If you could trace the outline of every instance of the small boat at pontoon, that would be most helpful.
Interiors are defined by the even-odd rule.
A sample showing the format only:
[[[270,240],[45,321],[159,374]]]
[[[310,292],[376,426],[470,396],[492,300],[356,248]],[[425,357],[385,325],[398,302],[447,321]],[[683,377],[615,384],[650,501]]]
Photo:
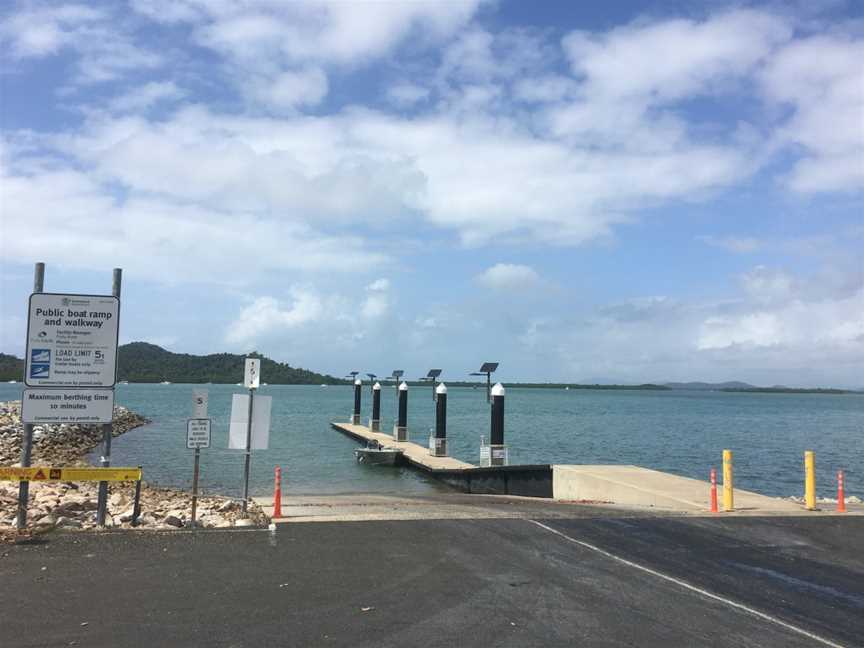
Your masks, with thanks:
[[[396,448],[382,446],[378,441],[370,441],[365,448],[361,448],[355,449],[354,454],[358,463],[373,465],[380,465],[391,466],[395,465],[403,450]]]

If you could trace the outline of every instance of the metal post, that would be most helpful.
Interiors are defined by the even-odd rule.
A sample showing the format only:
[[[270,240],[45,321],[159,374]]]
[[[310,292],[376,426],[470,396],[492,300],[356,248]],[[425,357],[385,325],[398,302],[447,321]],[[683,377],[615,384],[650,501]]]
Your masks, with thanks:
[[[436,421],[435,434],[430,449],[435,456],[447,456],[446,422],[447,410],[447,389],[445,384],[441,383],[436,389]]]
[[[247,424],[246,451],[244,473],[244,489],[242,507],[242,512],[245,518],[247,510],[249,487],[249,482],[251,451],[252,427],[254,389],[250,388],[249,393],[248,419]]]
[[[360,424],[361,415],[362,381],[357,377],[354,382],[354,402],[351,423],[355,426]]]
[[[490,391],[492,401],[491,412],[490,433],[491,465],[505,465],[508,463],[507,458],[507,449],[504,443],[504,412],[505,388],[498,382]]]
[[[100,481],[98,489],[97,512],[97,522],[98,526],[104,526],[107,512],[108,486],[108,481]],[[110,467],[111,457],[111,449],[113,434],[113,422],[102,425],[103,439],[103,451],[100,464],[103,467]],[[119,299],[121,295],[122,279],[122,269],[114,268],[112,278],[112,295]]]
[[[196,447],[194,451],[193,485],[192,486],[192,501],[191,524],[192,528],[195,528],[196,524],[197,501],[198,491],[200,453],[200,449]]]
[[[725,511],[730,511],[734,510],[733,458],[732,450],[723,450],[723,506]]]
[[[491,372],[487,372],[487,403],[491,403]]]
[[[26,527],[27,519],[27,513],[29,494],[29,481],[19,481],[19,488],[18,505],[16,523],[17,528],[22,529]],[[23,427],[23,433],[20,463],[22,467],[29,467],[31,463],[32,446],[34,425],[25,423]],[[34,269],[34,280],[33,293],[43,293],[44,285],[45,263],[37,262]],[[25,360],[25,373],[26,371],[26,358]],[[26,385],[26,374],[24,380]]]
[[[131,522],[131,526],[135,527],[137,525],[140,514],[140,505],[141,485],[141,481],[140,479],[136,481],[135,496],[134,495],[133,513]],[[139,465],[139,470],[141,467]]]
[[[816,500],[815,475],[815,453],[812,451],[806,451],[804,460],[805,468],[805,507],[809,510],[816,510],[817,505]]]
[[[372,388],[372,413],[370,421],[370,430],[374,432],[380,431],[381,388],[380,383],[376,382]]]
[[[397,441],[408,441],[407,420],[408,392],[408,387],[407,382],[403,382],[399,385],[398,392],[398,414],[397,423],[394,429],[394,439]]]

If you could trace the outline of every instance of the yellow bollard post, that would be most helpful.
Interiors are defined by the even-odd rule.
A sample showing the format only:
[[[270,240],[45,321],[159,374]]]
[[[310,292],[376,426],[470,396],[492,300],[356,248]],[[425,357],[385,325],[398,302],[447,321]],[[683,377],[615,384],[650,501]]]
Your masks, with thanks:
[[[725,511],[734,511],[734,496],[733,473],[733,455],[731,450],[723,450],[723,505]]]
[[[805,451],[804,459],[805,475],[805,506],[807,510],[816,510],[815,468],[815,453],[812,451]]]

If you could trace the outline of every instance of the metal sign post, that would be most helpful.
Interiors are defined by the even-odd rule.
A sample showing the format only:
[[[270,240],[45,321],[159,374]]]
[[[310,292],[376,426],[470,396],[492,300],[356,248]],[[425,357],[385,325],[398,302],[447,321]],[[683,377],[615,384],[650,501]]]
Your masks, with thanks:
[[[16,521],[17,528],[22,529],[26,526],[28,500],[29,496],[29,481],[20,481],[19,486],[18,507]],[[20,465],[25,468],[30,466],[32,450],[33,432],[34,425],[31,423],[25,423],[23,429],[23,434]],[[35,264],[34,275],[34,286],[33,291],[38,294],[43,292],[44,282],[45,264],[40,262]]]
[[[118,316],[115,320],[114,325],[113,348],[113,357],[114,361],[112,366],[111,383],[112,390],[116,379],[117,350],[119,322],[119,299],[121,294],[122,270],[116,267],[113,271],[112,295],[117,301]],[[104,526],[107,508],[108,490],[108,481],[99,482],[97,509],[97,522],[98,526]],[[102,467],[110,467],[111,445],[113,434],[113,411],[112,413],[112,422],[103,425],[103,453],[101,460]]]
[[[251,458],[252,430],[254,404],[254,393],[260,382],[260,360],[253,358],[247,358],[245,362],[245,369],[244,384],[249,390],[249,397],[246,440],[244,475],[244,486],[242,508],[243,517],[247,516],[249,489],[249,479]]]
[[[194,463],[193,474],[191,525],[194,529],[196,525],[197,502],[200,460],[200,450],[203,448],[209,448],[211,439],[211,420],[208,418],[192,418],[187,421],[187,449],[194,449]],[[194,410],[197,415],[201,410],[196,397]],[[206,407],[204,413],[206,416]]]

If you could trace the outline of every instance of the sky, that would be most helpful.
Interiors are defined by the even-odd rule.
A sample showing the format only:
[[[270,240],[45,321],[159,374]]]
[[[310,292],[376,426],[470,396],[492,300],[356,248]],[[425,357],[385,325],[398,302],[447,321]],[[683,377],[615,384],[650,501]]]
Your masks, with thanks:
[[[411,377],[442,367],[442,379],[461,380],[485,361],[499,361],[499,380],[625,383],[742,380],[761,385],[862,387],[864,380],[864,8],[860,2],[693,3],[689,2],[310,2],[202,0],[131,0],[127,2],[6,2],[0,10],[0,299],[0,351],[22,356],[34,261],[46,262],[46,292],[110,293],[112,268],[123,268],[121,342],[144,340],[184,354],[257,351],[293,365],[340,376],[351,370],[384,374],[401,367]]]

